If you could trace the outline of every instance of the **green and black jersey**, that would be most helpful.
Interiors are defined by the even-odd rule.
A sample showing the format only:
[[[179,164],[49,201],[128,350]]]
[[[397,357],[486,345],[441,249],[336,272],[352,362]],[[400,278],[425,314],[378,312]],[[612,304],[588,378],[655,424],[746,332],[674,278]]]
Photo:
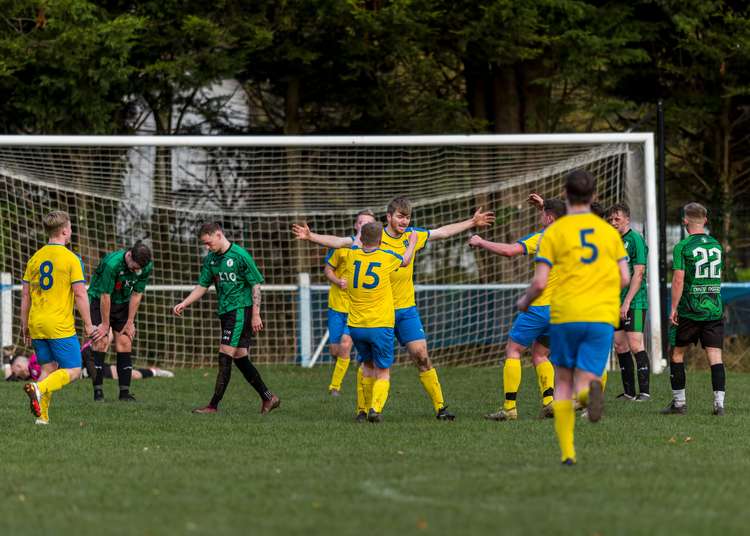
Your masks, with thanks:
[[[634,269],[636,265],[647,266],[647,256],[648,248],[642,235],[633,229],[631,229],[622,236],[624,245],[628,255],[628,264],[631,280],[634,273]],[[648,309],[648,303],[646,273],[644,269],[644,273],[640,288],[633,298],[630,307],[632,309]],[[621,294],[621,302],[623,302],[629,290],[629,286],[622,289]]]
[[[721,297],[721,278],[723,267],[723,253],[721,244],[714,238],[705,234],[692,234],[677,244],[674,249],[673,258],[673,270],[684,270],[684,286],[681,298],[677,310],[679,317],[700,321],[717,320],[723,316],[723,305]]]
[[[263,283],[264,279],[249,252],[233,243],[225,252],[220,254],[209,252],[203,262],[198,282],[199,285],[207,288],[214,284],[218,295],[218,315],[253,305],[252,286]]]
[[[130,270],[125,261],[125,255],[128,250],[123,249],[108,254],[102,258],[92,277],[91,283],[88,292],[89,300],[99,299],[102,294],[110,294],[112,304],[128,303],[133,292],[143,293],[145,289],[153,270],[153,262],[151,261],[137,273]]]

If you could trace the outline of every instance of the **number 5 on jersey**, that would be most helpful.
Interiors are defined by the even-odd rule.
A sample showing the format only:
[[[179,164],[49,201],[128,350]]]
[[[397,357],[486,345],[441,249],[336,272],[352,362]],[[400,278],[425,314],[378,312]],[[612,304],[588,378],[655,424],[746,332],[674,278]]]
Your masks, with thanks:
[[[599,252],[598,247],[594,244],[587,241],[588,235],[594,234],[594,229],[591,228],[587,229],[580,229],[580,236],[581,246],[586,249],[590,249],[590,255],[587,257],[583,256],[579,258],[585,264],[590,264],[594,262],[598,257]]]

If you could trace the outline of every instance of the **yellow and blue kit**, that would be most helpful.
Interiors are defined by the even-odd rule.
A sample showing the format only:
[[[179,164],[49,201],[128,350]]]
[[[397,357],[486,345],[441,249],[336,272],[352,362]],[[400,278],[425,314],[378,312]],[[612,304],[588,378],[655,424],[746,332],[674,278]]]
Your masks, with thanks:
[[[327,320],[329,335],[329,341],[333,344],[339,344],[343,335],[350,335],[347,325],[347,318],[349,306],[349,299],[347,291],[332,283],[329,288]],[[337,249],[329,249],[324,261],[334,270],[336,277],[341,278],[349,279],[346,270],[346,260],[350,251],[350,248],[341,248]]]
[[[619,324],[620,296],[620,271],[618,263],[627,257],[620,235],[612,226],[597,216],[588,212],[564,215],[546,229],[538,247],[536,261],[547,264],[557,272],[558,282],[551,297],[550,310],[550,323],[551,360],[554,364],[568,368],[580,368],[600,376],[604,370],[611,347],[614,329]]]

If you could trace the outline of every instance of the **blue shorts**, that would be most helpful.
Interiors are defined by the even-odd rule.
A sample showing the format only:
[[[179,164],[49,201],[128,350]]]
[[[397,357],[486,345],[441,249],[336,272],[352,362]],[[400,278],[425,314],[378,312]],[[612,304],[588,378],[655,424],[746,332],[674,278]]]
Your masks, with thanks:
[[[386,369],[392,366],[394,359],[394,330],[391,328],[371,328],[349,327],[350,333],[358,354],[357,358],[359,362],[364,362],[371,363],[377,367],[382,369]]]
[[[519,313],[513,323],[509,336],[511,340],[527,348],[531,347],[534,342],[543,337],[549,337],[550,317],[550,310],[549,306],[530,306],[527,311]]]
[[[329,307],[327,314],[327,323],[329,334],[329,342],[332,344],[340,344],[343,335],[350,335],[349,329],[347,325],[347,320],[348,314],[334,310]]]
[[[396,309],[395,314],[395,336],[401,345],[404,346],[408,343],[418,340],[424,340],[426,337],[418,310],[416,306],[400,309]]]
[[[550,328],[551,353],[550,359],[554,365],[572,369],[581,369],[599,376],[603,375],[612,346],[614,331],[614,327],[608,323],[594,322],[574,322],[572,323],[552,324]]]
[[[59,367],[64,369],[79,368],[82,366],[82,361],[80,344],[77,336],[74,335],[66,338],[56,339],[33,339],[32,343],[39,363],[43,365],[54,361],[58,363]]]

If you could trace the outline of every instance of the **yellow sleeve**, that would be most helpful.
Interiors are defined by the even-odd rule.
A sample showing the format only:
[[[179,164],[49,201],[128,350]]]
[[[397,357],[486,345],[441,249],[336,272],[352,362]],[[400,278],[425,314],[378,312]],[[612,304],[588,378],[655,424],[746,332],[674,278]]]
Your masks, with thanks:
[[[399,269],[403,260],[403,257],[389,250],[383,252],[385,257],[384,261],[384,265],[386,272],[390,273]]]
[[[542,233],[536,232],[521,238],[516,242],[520,244],[524,247],[524,254],[529,256],[533,256],[537,253],[538,247]]]
[[[71,283],[85,282],[85,279],[82,259],[76,255],[72,254],[69,261],[70,265],[70,279]]]
[[[31,273],[31,261],[30,259],[27,263],[23,277],[23,281],[28,283],[29,281],[30,283]]]
[[[552,267],[556,261],[554,247],[554,230],[550,229],[539,235],[537,250],[535,260],[537,262],[543,262]]]

